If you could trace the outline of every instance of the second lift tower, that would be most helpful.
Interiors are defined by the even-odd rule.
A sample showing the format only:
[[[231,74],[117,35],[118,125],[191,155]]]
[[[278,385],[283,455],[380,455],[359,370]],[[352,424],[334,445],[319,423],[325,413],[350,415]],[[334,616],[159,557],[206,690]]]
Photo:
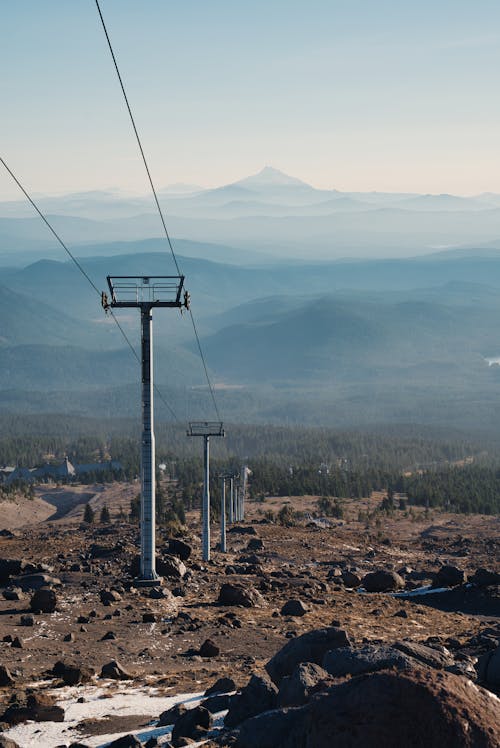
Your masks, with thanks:
[[[189,436],[202,436],[204,439],[204,469],[203,500],[202,521],[203,525],[202,534],[202,557],[204,561],[210,561],[210,498],[209,475],[209,440],[210,436],[224,437],[225,433],[222,422],[196,421],[198,422],[190,422],[187,434]]]
[[[104,308],[139,308],[141,315],[141,363],[142,385],[142,426],[141,449],[141,523],[140,527],[141,543],[140,576],[135,582],[140,585],[156,585],[159,579],[155,566],[155,458],[154,413],[153,340],[152,311],[156,307],[189,308],[189,294],[183,290],[184,276],[108,276],[107,280],[111,299],[103,292],[102,301]]]

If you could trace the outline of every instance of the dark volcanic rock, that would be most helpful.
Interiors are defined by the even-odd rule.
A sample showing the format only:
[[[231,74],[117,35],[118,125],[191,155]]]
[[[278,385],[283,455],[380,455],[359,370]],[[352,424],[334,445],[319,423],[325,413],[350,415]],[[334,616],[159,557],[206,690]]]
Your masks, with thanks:
[[[192,549],[189,544],[179,539],[171,538],[168,542],[168,550],[170,554],[177,557],[182,561],[187,561],[192,553]]]
[[[325,670],[315,663],[306,662],[298,665],[290,676],[285,676],[281,681],[277,701],[278,707],[298,706],[306,703],[311,692],[315,690],[319,683],[329,679],[329,675]]]
[[[106,744],[108,748],[142,748],[143,744],[137,737],[131,734],[120,737],[111,742]]]
[[[21,575],[27,563],[25,560],[0,558],[0,584],[3,585],[8,583],[11,576],[16,576]]]
[[[134,676],[128,671],[117,661],[114,660],[102,666],[100,677],[103,678],[108,678],[118,680],[124,680],[133,679]]]
[[[65,684],[71,686],[76,684],[89,682],[95,674],[95,672],[91,667],[58,661],[55,664],[51,672],[54,677],[61,678]]]
[[[487,652],[479,658],[477,665],[477,671],[480,682],[490,689],[500,692],[500,646],[495,649],[495,650]]]
[[[323,667],[331,676],[340,677],[378,671],[389,668],[393,668],[397,670],[407,670],[423,664],[438,669],[448,668],[454,666],[454,659],[449,655],[419,643],[403,641],[390,645],[383,645],[367,644],[358,648],[352,648],[338,649],[328,652],[323,659]]]
[[[37,590],[31,598],[30,605],[31,610],[35,613],[51,613],[55,612],[57,605],[57,597],[56,592],[52,589],[43,587]]]
[[[117,545],[113,546],[104,545],[96,543],[93,543],[89,549],[89,553],[92,559],[96,559],[117,557],[120,554],[121,550],[120,546]]]
[[[25,574],[21,577],[16,577],[12,580],[12,584],[21,588],[25,593],[29,590],[38,590],[42,587],[59,587],[62,581],[57,577],[53,577],[48,574],[41,574]]]
[[[201,657],[209,658],[218,656],[220,654],[220,650],[218,646],[210,639],[206,639],[203,643],[200,648],[199,653]]]
[[[18,724],[30,720],[38,722],[47,721],[64,722],[64,709],[56,705],[53,698],[45,694],[29,694],[25,704],[14,703],[9,706],[0,719],[9,724]]]
[[[279,684],[283,677],[292,673],[296,666],[302,662],[312,662],[320,665],[325,654],[330,650],[342,647],[350,647],[350,642],[345,631],[335,627],[328,627],[311,631],[292,639],[280,650],[273,656],[266,666],[266,670],[275,684]]]
[[[213,721],[212,716],[208,710],[200,706],[188,710],[177,719],[172,732],[172,742],[174,746],[182,745],[180,739],[184,737],[196,739],[202,739],[207,731],[212,727]]]
[[[301,724],[304,718],[304,707],[284,710],[278,709],[258,715],[243,722],[235,732],[234,748],[305,748],[331,748],[339,746],[347,748],[347,744],[329,742],[319,745],[307,743],[306,738],[301,728]],[[350,744],[348,748],[359,748],[353,744]]]
[[[330,675],[334,677],[343,677],[347,675],[358,675],[390,668],[401,670],[409,669],[415,666],[416,662],[409,656],[389,646],[368,644],[360,648],[340,648],[327,652],[323,659],[323,668]]]
[[[486,692],[468,683],[464,678],[447,673],[418,669],[412,671],[398,672],[384,671],[351,679],[333,687],[315,697],[305,706],[287,710],[277,710],[257,716],[243,723],[235,735],[235,748],[330,748],[333,744],[337,748],[402,748],[442,748],[446,746],[459,746],[463,748],[497,748],[500,740],[500,730],[496,705]]]
[[[416,642],[400,641],[393,645],[394,649],[398,650],[420,662],[430,667],[438,669],[450,667],[454,664],[454,660],[452,656],[436,649]]]
[[[237,560],[239,564],[243,564],[251,566],[259,565],[260,561],[259,557],[255,553],[248,555],[243,555],[238,557]]]
[[[100,595],[100,600],[103,605],[108,606],[112,604],[110,603],[115,603],[121,601],[122,597],[116,590],[101,590]]]
[[[177,721],[179,717],[187,711],[186,707],[182,703],[178,703],[169,709],[161,713],[159,717],[158,727],[165,726],[173,725]]]
[[[247,550],[252,551],[256,551],[263,550],[264,546],[262,539],[255,537],[250,539],[247,545]]]
[[[233,702],[237,697],[236,695],[225,694],[215,695],[203,700],[200,705],[208,710],[211,714],[215,714],[221,711],[228,710]]]
[[[160,599],[167,600],[172,603],[174,600],[174,596],[172,592],[168,589],[164,587],[156,587],[156,586],[150,589],[149,595],[150,599]]]
[[[12,587],[2,590],[2,595],[6,600],[13,601],[19,601],[25,598],[21,588]]]
[[[205,696],[209,696],[214,694],[218,694],[231,692],[236,690],[236,684],[233,679],[226,677],[222,677],[217,680],[214,684],[205,691]]]
[[[366,590],[368,592],[380,592],[391,591],[404,588],[405,584],[401,576],[394,571],[378,570],[379,571],[370,572],[363,577],[362,581],[362,585]]]
[[[187,571],[185,564],[177,556],[171,555],[165,555],[165,556],[158,558],[156,564],[156,570],[160,576],[172,579],[182,579]]]
[[[158,555],[156,557],[156,571],[160,576],[169,578],[173,580],[181,580],[187,572],[187,568],[180,558],[174,555],[166,554],[162,556]],[[131,575],[137,578],[140,574],[140,555],[136,554],[133,558],[130,564],[129,570]]]
[[[8,668],[4,665],[0,665],[0,687],[5,687],[14,685],[14,681],[10,672]]]
[[[228,531],[228,533],[232,534],[251,535],[256,536],[257,532],[255,528],[251,526],[247,526],[233,525]]]
[[[309,608],[300,600],[296,599],[292,599],[287,602],[283,606],[281,610],[281,615],[286,616],[292,616],[299,617],[304,615],[309,612]]]
[[[357,573],[350,571],[346,570],[341,573],[341,579],[343,583],[346,587],[353,588],[360,586],[361,582],[361,577]]]
[[[218,600],[221,605],[236,605],[246,607],[254,607],[265,603],[259,592],[252,587],[246,587],[241,584],[224,583],[221,587]]]
[[[500,573],[489,570],[483,568],[479,568],[471,578],[470,581],[477,586],[481,587],[485,587],[497,585],[500,585]]]
[[[256,675],[252,675],[248,684],[243,688],[241,692],[232,702],[224,721],[225,726],[230,728],[234,727],[250,717],[252,717],[262,712],[275,708],[277,701],[277,688],[269,679]]]
[[[467,574],[463,570],[451,565],[443,565],[435,575],[432,586],[437,588],[440,587],[452,587],[464,584],[467,580]]]

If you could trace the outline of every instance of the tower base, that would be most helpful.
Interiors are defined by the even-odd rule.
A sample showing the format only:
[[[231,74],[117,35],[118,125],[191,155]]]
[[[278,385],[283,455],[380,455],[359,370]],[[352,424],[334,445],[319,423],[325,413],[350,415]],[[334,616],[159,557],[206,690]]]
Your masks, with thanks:
[[[163,586],[163,577],[157,577],[153,579],[147,579],[138,577],[133,580],[133,586],[138,588]]]

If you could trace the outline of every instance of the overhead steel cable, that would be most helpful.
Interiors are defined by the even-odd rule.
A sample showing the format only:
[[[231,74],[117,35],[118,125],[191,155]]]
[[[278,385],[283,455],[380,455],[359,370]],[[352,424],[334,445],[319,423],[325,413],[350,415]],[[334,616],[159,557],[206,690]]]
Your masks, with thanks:
[[[100,298],[101,292],[92,280],[81,264],[68,247],[39,208],[22,184],[10,168],[1,156],[0,161],[13,180],[42,220],[82,274]],[[116,316],[110,308],[109,311],[110,314],[137,361],[141,363],[140,359],[134,347]],[[162,402],[170,412],[176,422],[180,422],[172,408],[155,385],[155,390]]]
[[[200,355],[208,385],[210,393],[218,421],[222,421],[215,397],[213,386],[209,377],[206,362],[203,353],[198,333],[193,314],[191,309],[189,309],[189,312]]]
[[[49,229],[56,239],[61,245],[84,276],[100,297],[101,293],[76,258],[71,252],[49,222],[20,182],[6,163],[2,157],[0,157],[1,162],[13,180]]]
[[[172,255],[173,259],[178,275],[181,275],[174,250],[170,238],[166,224],[153,181],[150,172],[139,134],[135,122],[118,66],[111,42],[99,4],[98,0],[95,0],[97,8],[113,62],[118,79],[129,115],[134,132],[141,155],[153,194],[163,227]]]
[[[157,194],[151,175],[148,164],[129,101],[127,95],[107,29],[100,6],[99,0],[95,0],[98,12],[120,86],[131,122],[150,185],[158,211],[163,228],[172,256],[178,275],[183,275],[180,271],[178,263],[171,239],[167,227],[166,222]],[[222,420],[221,419],[215,396],[215,392],[208,373],[208,369],[198,333],[192,310],[188,309],[205,375],[211,397],[218,420]]]

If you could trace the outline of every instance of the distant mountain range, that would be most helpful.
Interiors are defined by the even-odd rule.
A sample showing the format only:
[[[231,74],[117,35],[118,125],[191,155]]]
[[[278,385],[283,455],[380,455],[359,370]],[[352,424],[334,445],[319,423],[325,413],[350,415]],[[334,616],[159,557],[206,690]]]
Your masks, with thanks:
[[[181,271],[185,276],[208,366],[226,420],[293,422],[343,425],[400,422],[500,430],[500,366],[489,366],[486,358],[500,356],[500,195],[486,194],[472,197],[383,193],[350,193],[318,189],[267,166],[261,173],[215,189],[177,186],[159,191]],[[99,294],[89,285],[41,221],[23,202],[0,203],[0,409],[12,412],[62,412],[113,417],[138,413],[139,365],[111,318],[102,311]],[[109,192],[93,192],[36,200],[99,290],[106,290],[106,275],[169,275],[178,273],[149,198],[133,198]],[[172,310],[155,311],[155,376],[179,417],[212,417],[211,404],[189,317]],[[135,350],[139,348],[139,315],[133,309],[116,313]]]
[[[257,174],[214,189],[180,186],[162,189],[159,194],[171,235],[196,243],[228,246],[234,249],[233,263],[257,262],[254,252],[281,258],[310,259],[328,259],[356,257],[399,257],[430,253],[439,248],[500,243],[500,194],[486,193],[471,197],[447,195],[421,195],[410,193],[346,192],[319,189],[268,166]],[[98,191],[53,197],[37,197],[37,203],[66,242],[80,246],[91,243],[137,241],[161,237],[163,229],[151,197],[132,197],[113,192]],[[17,264],[42,256],[56,257],[60,249],[26,201],[0,202],[0,261],[4,264]],[[219,256],[204,255],[218,261]]]
[[[397,421],[495,427],[500,411],[500,367],[488,366],[486,357],[500,355],[500,251],[456,250],[416,259],[291,264],[271,263],[250,267],[180,256],[209,368],[228,419],[352,424]],[[0,409],[18,412],[59,412],[122,415],[138,412],[139,366],[112,321],[103,314],[99,298],[70,262],[42,260],[22,268],[1,268]],[[155,381],[168,391],[176,411],[192,418],[192,403],[211,418],[205,379],[188,319],[171,310],[154,311],[156,352]],[[173,260],[163,251],[82,258],[83,267],[99,288],[105,288],[105,274],[170,274]],[[137,351],[139,344],[139,314],[130,309],[116,314]]]

